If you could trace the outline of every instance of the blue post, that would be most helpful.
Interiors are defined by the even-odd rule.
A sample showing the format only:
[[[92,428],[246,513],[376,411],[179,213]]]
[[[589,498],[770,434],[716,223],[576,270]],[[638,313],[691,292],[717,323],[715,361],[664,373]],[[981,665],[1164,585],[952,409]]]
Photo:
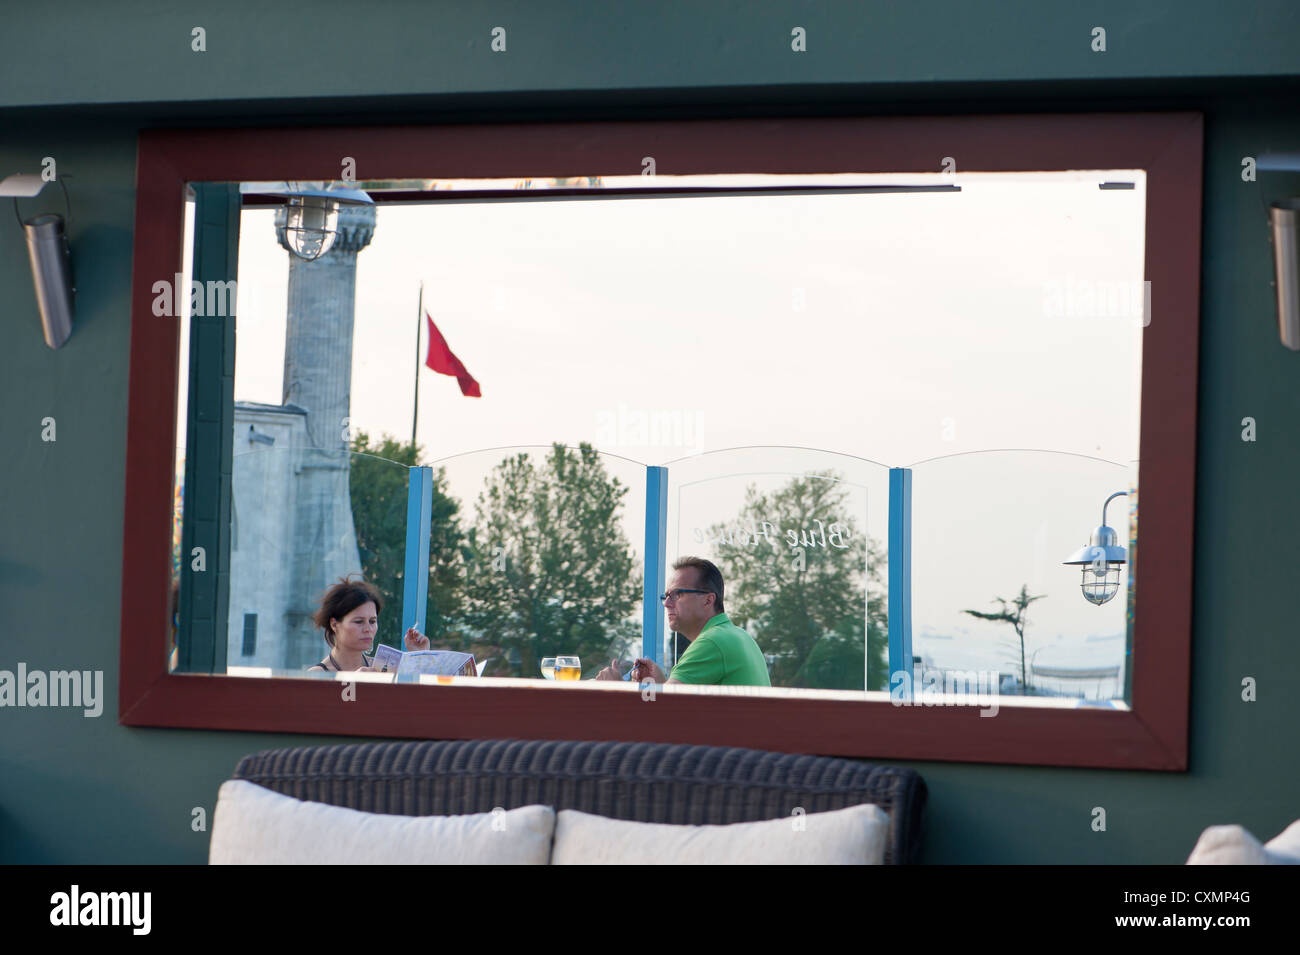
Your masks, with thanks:
[[[907,681],[902,683],[902,699],[911,700],[914,679],[911,621],[911,539],[912,473],[908,468],[890,468],[888,569],[889,573],[888,616],[889,689],[893,692],[897,675],[904,672]]]
[[[649,465],[646,470],[645,555],[643,610],[643,639],[642,656],[652,658],[661,668],[664,662],[663,643],[665,623],[665,612],[660,596],[665,588],[667,499],[667,468]]]
[[[404,572],[402,633],[413,623],[421,633],[425,631],[428,588],[432,492],[432,468],[416,466],[408,469],[409,478]],[[405,651],[406,647],[399,635],[398,649]]]

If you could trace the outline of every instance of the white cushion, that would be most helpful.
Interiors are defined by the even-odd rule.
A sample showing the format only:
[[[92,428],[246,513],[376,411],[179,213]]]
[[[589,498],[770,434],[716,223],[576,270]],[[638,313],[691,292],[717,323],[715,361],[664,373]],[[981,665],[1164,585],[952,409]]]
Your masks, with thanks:
[[[890,816],[872,803],[841,809],[758,822],[698,826],[645,823],[612,819],[571,810],[558,812],[552,864],[883,864]]]
[[[1268,842],[1265,846],[1266,851],[1280,864],[1300,864],[1300,819],[1291,824],[1281,833]]]
[[[1300,864],[1300,821],[1299,819],[1266,845],[1262,845],[1256,837],[1239,825],[1226,825],[1210,826],[1203,831],[1186,863],[1190,865],[1248,865],[1271,864]]]
[[[221,786],[213,820],[209,864],[548,864],[556,814],[550,806],[537,805],[474,815],[418,817],[365,812],[295,799],[243,780],[228,780]]]

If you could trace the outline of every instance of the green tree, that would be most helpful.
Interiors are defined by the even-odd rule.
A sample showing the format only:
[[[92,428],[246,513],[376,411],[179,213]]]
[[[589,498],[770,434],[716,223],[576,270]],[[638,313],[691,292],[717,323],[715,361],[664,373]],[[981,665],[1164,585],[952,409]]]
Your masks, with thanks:
[[[404,586],[408,481],[407,469],[418,461],[418,447],[386,435],[374,444],[365,432],[358,432],[351,441],[350,497],[364,576],[380,590],[390,611],[381,615],[380,641],[403,650],[402,635],[416,617],[408,608],[401,608]],[[459,503],[446,492],[446,475],[441,468],[434,471],[431,516],[429,581],[425,631],[434,646],[461,650],[465,641],[462,629],[464,568],[471,555],[467,539],[459,523]]]
[[[726,583],[726,608],[734,623],[751,632],[765,653],[775,657],[771,674],[773,685],[849,689],[864,688],[864,652],[870,659],[868,690],[888,689],[888,627],[883,576],[884,556],[878,544],[863,534],[847,513],[848,490],[832,470],[798,477],[769,494],[762,494],[751,484],[736,523],[710,527],[710,539],[719,541],[718,558]],[[794,544],[784,535],[794,532]]]
[[[999,597],[993,599],[1002,606],[997,613],[989,613],[972,610],[963,610],[962,612],[980,619],[1010,623],[1016,632],[1019,643],[1019,662],[1021,687],[1026,691],[1030,688],[1026,678],[1024,643],[1024,633],[1027,622],[1025,613],[1029,604],[1046,596],[1042,595],[1030,596],[1027,592],[1027,585],[1023,585],[1020,594],[1010,602]]]
[[[492,471],[477,501],[475,524],[469,536],[475,557],[466,582],[468,622],[482,641],[503,649],[507,658],[500,667],[513,675],[537,677],[540,657],[567,654],[580,655],[585,673],[599,669],[637,639],[640,623],[629,618],[640,597],[641,573],[619,520],[627,487],[607,473],[598,453],[585,442],[577,450],[555,444],[540,465],[525,451],[506,459]]]

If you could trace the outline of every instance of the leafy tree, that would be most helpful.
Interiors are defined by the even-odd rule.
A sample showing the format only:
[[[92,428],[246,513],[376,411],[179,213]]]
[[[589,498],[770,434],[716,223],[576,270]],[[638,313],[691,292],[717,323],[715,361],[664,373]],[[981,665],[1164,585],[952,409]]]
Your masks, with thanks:
[[[416,616],[406,608],[396,612],[401,605],[404,585],[408,480],[407,470],[390,462],[413,467],[418,459],[418,447],[386,435],[374,445],[365,431],[354,435],[351,445],[350,497],[364,576],[379,589],[394,612],[381,614],[380,641],[403,650],[402,635]],[[459,524],[459,503],[446,492],[446,475],[441,468],[433,474],[428,598],[425,631],[434,647],[460,649],[464,641],[460,618],[463,608],[463,581],[465,566],[471,555],[466,536]]]
[[[1029,685],[1026,679],[1024,644],[1024,632],[1027,621],[1025,613],[1029,604],[1043,598],[1047,595],[1030,596],[1027,592],[1027,585],[1023,585],[1020,594],[1010,602],[999,597],[993,599],[1001,605],[1001,609],[995,613],[988,613],[972,610],[962,610],[963,613],[985,620],[1007,622],[1013,626],[1019,641],[1020,685],[1028,691]]]
[[[586,443],[573,450],[556,444],[539,465],[526,451],[502,461],[491,473],[477,501],[476,522],[469,535],[475,558],[466,580],[467,605],[466,618],[481,640],[504,649],[506,658],[500,667],[511,675],[538,676],[540,657],[567,654],[579,655],[587,672],[599,669],[639,636],[639,622],[628,619],[640,598],[641,573],[619,521],[627,488],[607,473],[598,453]]]
[[[750,485],[736,523],[710,527],[710,539],[719,540],[718,560],[726,582],[727,613],[737,625],[751,632],[765,653],[775,657],[771,672],[773,686],[863,689],[864,652],[870,656],[870,690],[888,689],[887,609],[884,604],[883,553],[846,515],[848,492],[834,472],[828,470],[796,478],[768,495]],[[785,535],[792,530],[796,537],[793,546]],[[831,530],[838,524],[839,537]]]

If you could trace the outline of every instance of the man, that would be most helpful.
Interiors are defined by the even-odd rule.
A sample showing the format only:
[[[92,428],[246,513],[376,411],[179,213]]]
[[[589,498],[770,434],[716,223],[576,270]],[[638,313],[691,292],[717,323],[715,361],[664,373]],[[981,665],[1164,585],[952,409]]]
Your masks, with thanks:
[[[713,563],[702,558],[686,557],[675,562],[664,599],[670,629],[680,633],[691,642],[666,679],[662,669],[650,658],[637,658],[630,677],[636,682],[647,680],[663,683],[771,686],[765,659],[754,638],[731,622],[723,607],[724,584],[721,573]],[[615,680],[623,678],[615,660],[598,674],[597,679]]]

